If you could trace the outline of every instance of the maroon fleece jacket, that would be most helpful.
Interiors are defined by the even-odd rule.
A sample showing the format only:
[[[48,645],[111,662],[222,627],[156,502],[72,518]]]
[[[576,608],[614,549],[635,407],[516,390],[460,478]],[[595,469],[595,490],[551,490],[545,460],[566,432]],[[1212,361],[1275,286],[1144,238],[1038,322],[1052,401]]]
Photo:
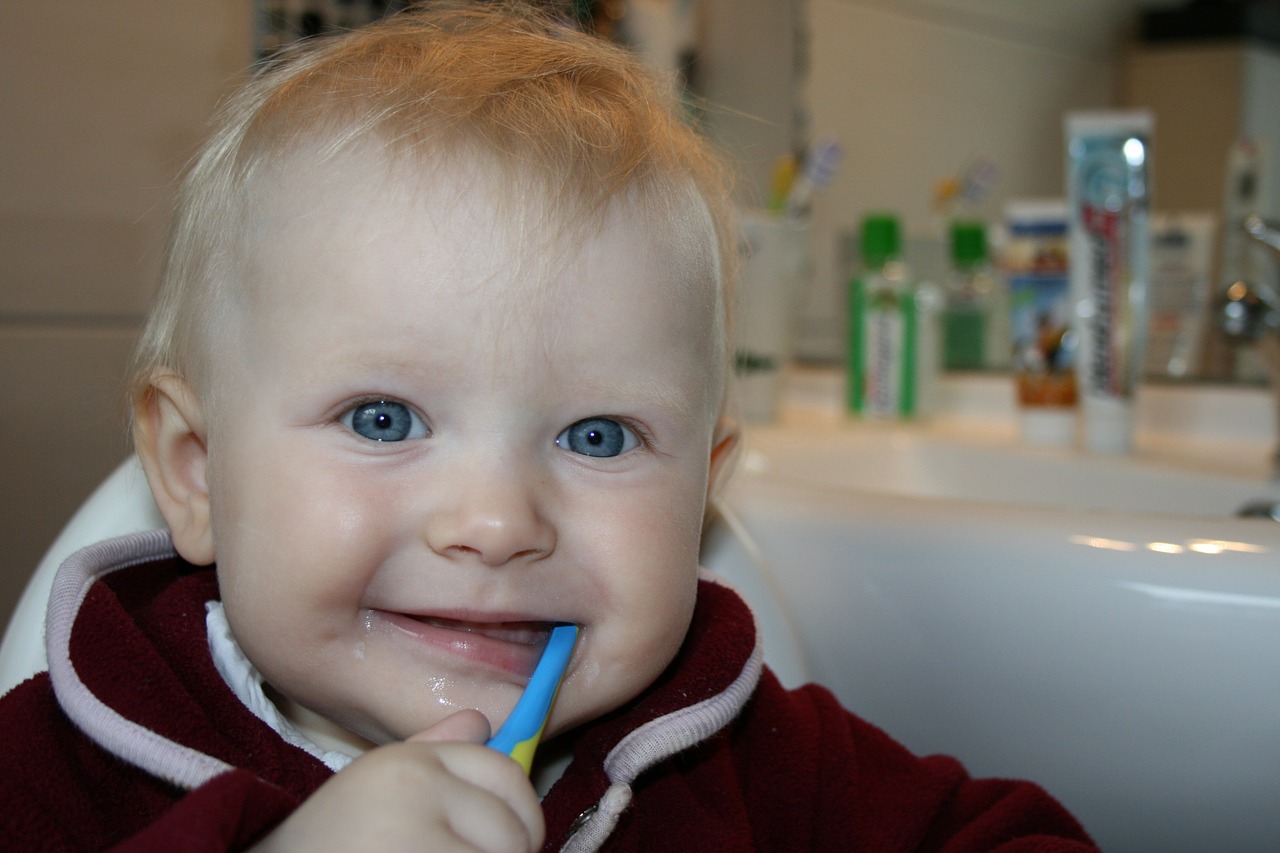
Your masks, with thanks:
[[[621,709],[563,737],[573,741],[573,762],[543,801],[548,836],[545,849],[667,850],[1080,851],[1095,849],[1077,822],[1043,791],[1027,782],[970,779],[958,763],[946,757],[917,758],[876,728],[843,710],[829,693],[816,685],[789,692],[760,664],[753,616],[735,592],[703,580],[692,626],[678,658],[649,690]],[[161,533],[108,542],[73,558],[69,628],[63,651],[51,616],[51,658],[70,661],[69,677],[56,666],[15,688],[0,701],[0,838],[7,849],[228,851],[247,847],[286,817],[332,773],[321,762],[286,742],[242,705],[220,678],[208,652],[204,604],[219,596],[214,572],[180,562]],[[198,766],[195,780],[159,769],[176,762]],[[113,742],[120,722],[140,734]],[[78,711],[87,697],[94,710]]]

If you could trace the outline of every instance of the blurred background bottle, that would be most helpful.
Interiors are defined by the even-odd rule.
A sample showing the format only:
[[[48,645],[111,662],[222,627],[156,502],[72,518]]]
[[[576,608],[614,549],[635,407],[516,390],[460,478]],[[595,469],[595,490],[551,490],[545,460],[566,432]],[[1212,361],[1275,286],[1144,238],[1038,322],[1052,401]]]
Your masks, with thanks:
[[[848,407],[853,413],[872,418],[909,418],[917,412],[919,377],[919,323],[915,289],[902,255],[901,231],[898,218],[890,214],[873,214],[863,219],[861,237],[862,272],[851,281],[849,290],[848,385]]]
[[[943,367],[950,370],[981,370],[1008,366],[1007,300],[1003,299],[1003,283],[991,266],[986,227],[981,222],[959,220],[952,223],[950,231],[950,267],[946,278],[942,328]]]
[[[1072,446],[1075,442],[1078,397],[1075,367],[1076,337],[1072,329],[1072,305],[1069,292],[1069,252],[1066,202],[1055,200],[1013,200],[1006,208],[1007,235],[1002,254],[1002,264],[1010,306],[1011,346],[1023,440],[1033,444]]]

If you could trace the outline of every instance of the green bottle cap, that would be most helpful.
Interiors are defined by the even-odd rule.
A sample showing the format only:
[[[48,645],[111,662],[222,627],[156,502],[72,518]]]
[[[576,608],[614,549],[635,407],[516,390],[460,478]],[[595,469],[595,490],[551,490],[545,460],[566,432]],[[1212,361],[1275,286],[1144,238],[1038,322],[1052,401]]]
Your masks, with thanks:
[[[862,239],[861,246],[864,265],[873,268],[883,266],[886,261],[899,255],[901,250],[900,226],[896,216],[883,214],[873,214],[864,218],[862,225]]]
[[[952,259],[956,265],[970,265],[986,261],[988,254],[985,226],[979,222],[965,221],[954,221],[951,228],[951,251]]]

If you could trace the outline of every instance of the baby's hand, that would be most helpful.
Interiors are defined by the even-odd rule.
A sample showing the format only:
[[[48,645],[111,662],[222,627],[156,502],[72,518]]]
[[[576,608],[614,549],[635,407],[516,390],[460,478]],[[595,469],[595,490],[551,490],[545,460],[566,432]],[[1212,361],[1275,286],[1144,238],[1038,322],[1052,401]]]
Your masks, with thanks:
[[[534,789],[515,761],[482,745],[489,736],[489,724],[479,712],[463,710],[405,742],[378,747],[362,756],[319,788],[304,804],[255,849],[260,850],[377,850],[381,853],[400,851],[485,851],[489,853],[525,853],[541,848],[545,831],[540,805]]]

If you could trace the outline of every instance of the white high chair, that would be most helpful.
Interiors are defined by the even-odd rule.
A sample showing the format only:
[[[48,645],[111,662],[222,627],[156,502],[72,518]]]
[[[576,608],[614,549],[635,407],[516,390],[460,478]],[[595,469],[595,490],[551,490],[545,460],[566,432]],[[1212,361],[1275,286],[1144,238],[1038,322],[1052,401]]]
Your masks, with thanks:
[[[45,612],[54,576],[62,562],[74,552],[95,542],[135,532],[165,528],[165,523],[155,505],[139,461],[132,456],[107,477],[78,510],[48,550],[26,586],[0,644],[0,695],[47,667],[44,639]],[[703,548],[703,563],[736,587],[753,607],[764,639],[766,660],[787,686],[797,686],[809,680],[806,661],[789,615],[777,593],[769,567],[765,564],[757,548],[727,508],[719,507],[719,517],[709,530]]]
[[[14,610],[0,646],[0,695],[27,678],[48,668],[44,640],[44,619],[50,591],[57,569],[66,558],[81,548],[99,541],[134,532],[165,528],[165,523],[151,497],[147,481],[137,458],[131,456],[106,478],[78,510],[57,537],[36,568]]]

